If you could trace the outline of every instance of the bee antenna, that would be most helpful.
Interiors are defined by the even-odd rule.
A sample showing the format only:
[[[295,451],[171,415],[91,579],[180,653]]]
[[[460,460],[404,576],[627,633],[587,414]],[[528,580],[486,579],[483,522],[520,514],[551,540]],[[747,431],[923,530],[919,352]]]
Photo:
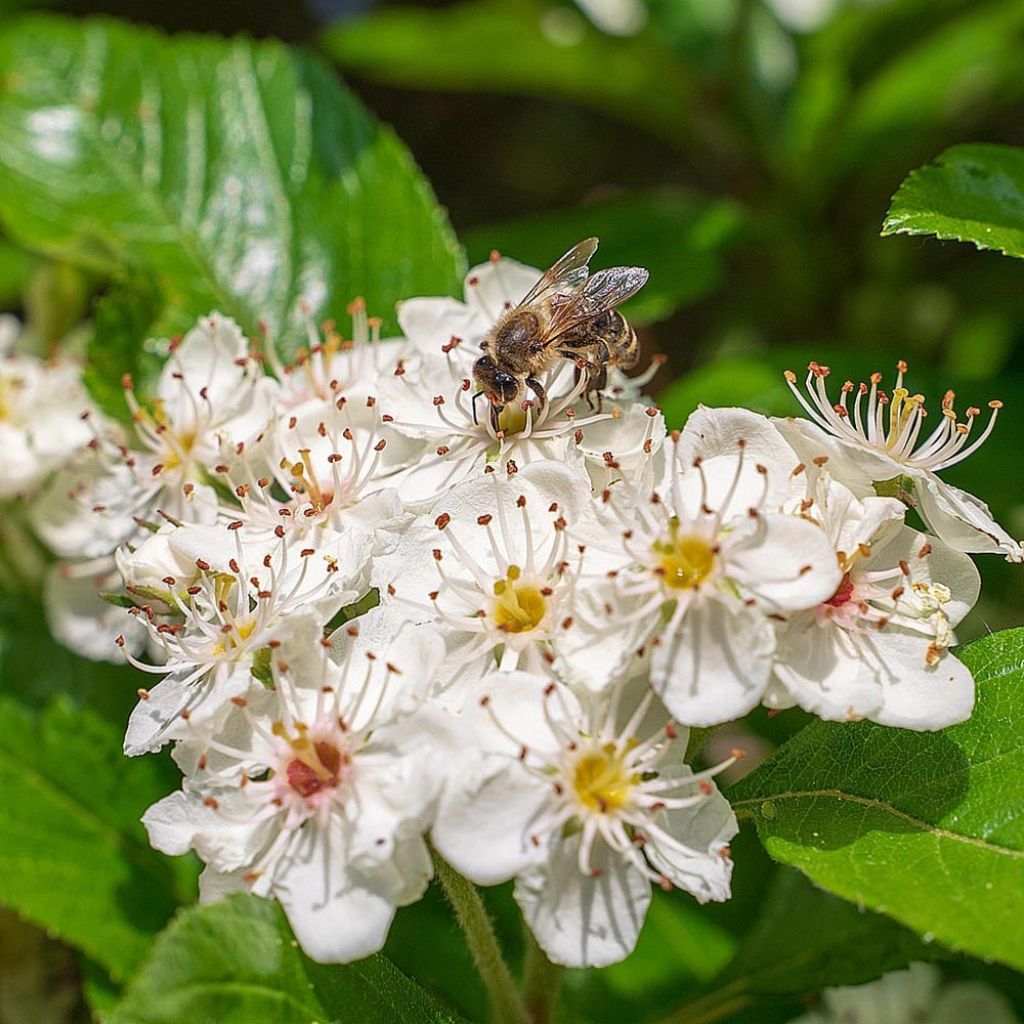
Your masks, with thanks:
[[[471,405],[472,405],[474,425],[478,426],[479,424],[477,412],[477,400],[484,394],[484,390],[478,390],[472,397]]]

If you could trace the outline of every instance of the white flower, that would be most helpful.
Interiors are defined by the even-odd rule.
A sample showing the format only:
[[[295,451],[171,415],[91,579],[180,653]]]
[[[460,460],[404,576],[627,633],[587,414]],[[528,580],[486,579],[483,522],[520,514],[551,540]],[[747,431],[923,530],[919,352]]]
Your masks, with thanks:
[[[90,660],[122,663],[124,650],[133,654],[142,650],[146,641],[146,630],[142,623],[126,617],[125,610],[104,600],[100,593],[117,591],[121,582],[112,555],[99,558],[75,562],[59,562],[51,566],[44,579],[43,600],[48,627],[55,638],[71,651]]]
[[[23,497],[31,492],[51,473],[70,460],[77,450],[94,436],[86,420],[93,407],[80,381],[81,368],[71,361],[59,358],[44,361],[30,355],[14,354],[10,349],[19,330],[18,322],[10,317],[0,317],[0,452],[0,500]]]
[[[802,514],[821,524],[832,541],[843,577],[834,594],[812,610],[794,615],[781,627],[774,672],[776,682],[765,703],[781,708],[795,703],[825,719],[839,720],[871,719],[882,724],[917,729],[938,729],[967,719],[974,704],[974,684],[969,670],[947,650],[954,641],[953,629],[976,602],[981,581],[971,558],[903,524],[903,506],[893,498],[867,497],[859,501],[846,487],[821,474],[812,499],[803,503]]]
[[[605,492],[606,507],[619,523],[618,538],[626,565],[614,578],[624,610],[614,605],[603,626],[608,631],[631,629],[641,621],[654,644],[651,656],[651,683],[674,715],[688,725],[712,725],[740,717],[762,700],[769,682],[775,645],[774,617],[816,606],[835,592],[841,578],[829,540],[818,526],[778,510],[792,485],[794,457],[767,419],[740,410],[700,410],[691,417],[683,434],[673,440],[661,482],[649,498],[621,485]]]
[[[179,855],[193,848],[207,864],[200,886],[204,900],[238,889],[279,899],[304,950],[320,962],[350,962],[381,949],[396,908],[421,898],[433,871],[423,836],[443,774],[436,763],[430,708],[418,707],[443,653],[440,639],[420,631],[397,637],[390,648],[374,652],[350,641],[341,667],[332,659],[327,646],[286,644],[275,650],[272,661],[273,689],[258,688],[236,697],[217,737],[188,740],[175,753],[187,774],[183,789],[149,808],[143,820],[155,848]],[[421,696],[411,701],[382,699],[395,689]]]
[[[372,537],[403,510],[396,490],[385,487],[381,462],[388,440],[381,435],[385,424],[372,397],[352,403],[342,396],[325,401],[315,397],[293,407],[268,428],[265,444],[269,454],[269,468],[244,460],[232,467],[224,466],[222,478],[242,505],[236,516],[244,521],[251,536],[261,532],[302,536],[322,547],[329,544],[328,535],[357,531]],[[228,509],[224,516],[235,519],[236,511]]]
[[[190,506],[200,494],[203,503],[216,504],[208,478],[217,466],[239,460],[259,437],[270,418],[276,384],[273,379],[264,375],[237,323],[214,312],[198,322],[172,350],[160,376],[151,410],[138,402],[129,379],[125,380],[126,400],[131,410],[141,453],[125,452],[125,463],[134,470],[138,509],[159,510],[187,521],[191,520]]]
[[[410,523],[392,552],[375,560],[372,582],[382,591],[382,599],[412,621],[436,623],[447,638],[449,650],[443,684],[474,682],[499,664],[504,671],[519,669],[545,674],[550,664],[570,665],[597,690],[630,661],[633,651],[617,642],[607,643],[602,629],[587,629],[590,619],[576,619],[577,602],[605,596],[609,589],[604,573],[615,564],[599,551],[589,551],[586,541],[600,539],[588,481],[580,469],[550,462],[536,462],[513,474],[494,472],[454,486]]]
[[[862,985],[827,989],[822,994],[822,1010],[803,1015],[791,1024],[1019,1024],[1019,1020],[1004,996],[984,983],[969,981],[943,985],[939,969],[931,964],[913,963],[905,970],[893,971],[876,980]]]
[[[550,960],[571,966],[601,966],[623,959],[633,948],[650,900],[650,883],[687,890],[700,901],[728,899],[731,870],[727,844],[738,829],[731,809],[708,779],[724,766],[694,775],[683,762],[688,731],[675,728],[654,705],[654,695],[643,685],[616,685],[600,699],[581,705],[571,692],[542,677],[516,672],[492,674],[481,681],[458,720],[465,737],[453,753],[449,787],[442,798],[432,835],[436,848],[455,868],[477,883],[492,884],[517,876],[515,895],[526,919]]]
[[[364,299],[359,298],[349,305],[348,311],[352,319],[352,338],[342,338],[332,321],[323,325],[322,335],[310,320],[307,324],[308,347],[299,350],[289,364],[282,364],[272,344],[267,349],[268,362],[281,384],[278,400],[286,411],[313,399],[335,401],[342,396],[358,403],[377,392],[382,377],[392,372],[398,359],[410,351],[404,339],[380,339],[380,319],[368,317]]]
[[[941,480],[937,473],[965,460],[983,444],[993,430],[1002,402],[990,401],[991,415],[983,432],[972,439],[972,428],[981,410],[969,407],[964,422],[959,422],[953,408],[954,392],[947,391],[942,402],[941,414],[935,428],[922,440],[927,413],[923,396],[909,393],[903,379],[907,364],[900,361],[892,396],[880,388],[881,374],[872,374],[870,385],[848,381],[841,386],[838,402],[833,403],[825,387],[831,368],[811,362],[806,381],[807,399],[796,386],[796,375],[787,370],[785,379],[812,420],[783,419],[775,421],[801,458],[809,464],[827,459],[830,473],[861,496],[876,492],[901,498],[915,507],[932,532],[952,547],[965,552],[1002,552],[1010,562],[1024,562],[1024,548],[996,523],[986,505],[972,495]]]
[[[575,447],[581,451],[598,487],[619,475],[639,480],[665,437],[664,420],[639,394],[658,366],[633,379],[612,368],[603,406],[596,395],[585,401],[587,379],[563,359],[541,380],[548,398],[543,404],[531,399],[503,409],[493,423],[489,403],[473,395],[472,369],[483,338],[502,314],[515,305],[538,280],[542,272],[494,255],[489,262],[471,270],[466,282],[466,303],[447,298],[410,299],[399,308],[399,320],[415,356],[402,361],[383,390],[387,406],[395,413],[394,433],[426,442],[420,458],[402,474],[399,485],[406,503],[424,500],[491,463],[502,466],[510,461],[520,468],[539,459],[565,460]]]
[[[176,621],[168,621],[148,606],[129,610],[148,629],[150,638],[161,654],[161,664],[144,664],[126,651],[126,658],[141,671],[166,677],[151,689],[140,691],[140,701],[129,721],[124,750],[131,755],[148,752],[205,724],[213,727],[228,698],[247,691],[255,664],[285,636],[301,632],[314,644],[323,626],[340,608],[362,596],[350,583],[362,574],[367,549],[320,551],[290,543],[288,538],[274,539],[271,550],[257,543],[246,543],[239,523],[222,527],[182,526],[167,537],[157,534],[139,548],[135,558],[159,564],[167,544],[172,559],[183,567],[163,579],[162,604],[176,611]],[[133,554],[122,556],[122,565],[131,579]],[[155,558],[150,555],[153,544],[161,547]]]

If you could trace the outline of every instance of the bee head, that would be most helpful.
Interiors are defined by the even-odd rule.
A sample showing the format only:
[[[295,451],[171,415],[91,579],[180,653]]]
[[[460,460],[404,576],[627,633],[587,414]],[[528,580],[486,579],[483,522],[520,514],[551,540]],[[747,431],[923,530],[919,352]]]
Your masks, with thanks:
[[[522,384],[517,377],[499,368],[490,356],[484,355],[475,362],[473,369],[473,375],[476,382],[494,405],[503,406],[515,402],[521,392]]]

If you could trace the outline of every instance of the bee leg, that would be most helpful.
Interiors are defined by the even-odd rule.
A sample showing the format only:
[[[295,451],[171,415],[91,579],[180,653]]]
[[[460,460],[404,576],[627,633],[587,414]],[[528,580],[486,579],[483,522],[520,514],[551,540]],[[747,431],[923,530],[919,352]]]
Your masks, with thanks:
[[[591,401],[591,395],[596,393],[596,407],[598,412],[602,412],[603,398],[603,391],[607,385],[607,365],[589,366],[589,380],[587,390],[587,399],[592,409],[594,407]]]
[[[499,408],[494,404],[489,402],[488,404],[490,420],[493,431],[496,434],[501,432],[499,417]]]
[[[533,377],[527,377],[525,381],[526,386],[535,394],[542,408],[546,404],[547,400],[546,390],[542,384]]]

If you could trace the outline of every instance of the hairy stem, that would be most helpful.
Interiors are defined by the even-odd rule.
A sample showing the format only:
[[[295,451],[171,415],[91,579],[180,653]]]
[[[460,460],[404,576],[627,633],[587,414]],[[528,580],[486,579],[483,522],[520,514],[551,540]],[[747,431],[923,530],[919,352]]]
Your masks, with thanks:
[[[523,976],[523,995],[530,1024],[551,1024],[558,1001],[564,968],[551,962],[536,941],[528,926],[524,925],[525,941],[525,954]]]
[[[475,886],[457,872],[438,854],[432,851],[435,872],[447,899],[465,936],[469,950],[487,991],[491,1020],[497,1024],[529,1024],[524,1004],[503,956],[489,915]]]

